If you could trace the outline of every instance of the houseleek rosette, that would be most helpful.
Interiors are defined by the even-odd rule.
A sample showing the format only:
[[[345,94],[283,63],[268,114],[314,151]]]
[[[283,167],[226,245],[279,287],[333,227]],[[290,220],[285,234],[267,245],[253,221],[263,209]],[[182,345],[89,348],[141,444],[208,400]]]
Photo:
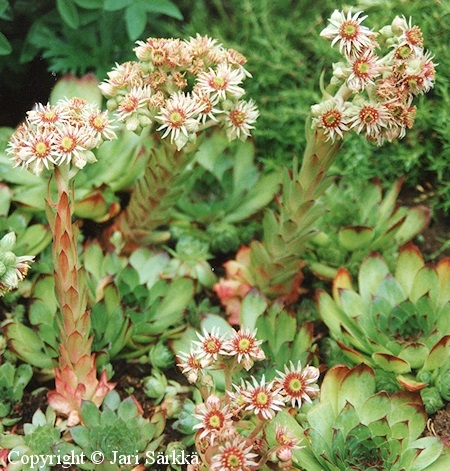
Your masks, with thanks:
[[[397,199],[404,181],[400,177],[388,191],[384,192],[380,182],[350,181],[344,179],[330,186],[321,199],[328,210],[317,222],[318,232],[311,241],[309,249],[304,256],[312,272],[321,279],[332,280],[341,266],[347,268],[352,274],[356,274],[363,259],[373,251],[380,251],[391,268],[398,253],[398,248],[411,240],[425,229],[429,223],[431,215],[430,209],[422,205],[412,207],[400,206]]]
[[[323,291],[318,292],[318,303],[320,315],[330,330],[331,335],[352,364],[364,363],[373,367],[377,374],[378,388],[390,390],[402,387],[411,391],[420,391],[428,412],[431,413],[444,406],[444,400],[450,400],[450,258],[440,261],[436,266],[426,265],[418,248],[410,242],[400,250],[394,274],[390,272],[385,260],[379,254],[372,254],[365,259],[360,268],[358,279],[358,291],[353,287],[350,273],[344,269],[339,270],[333,285],[333,297]]]
[[[306,424],[303,429],[294,418],[288,414],[279,414],[273,424],[274,429],[280,422],[296,439],[302,439],[301,443],[304,447],[293,452],[296,468],[309,471],[369,470],[386,471],[441,471],[450,467],[450,455],[443,453],[444,446],[437,437],[422,437],[427,418],[420,396],[418,392],[400,391],[391,396],[384,391],[376,393],[376,385],[375,372],[368,366],[362,364],[352,369],[343,365],[338,365],[330,369],[322,382],[320,402],[312,407],[306,414]]]

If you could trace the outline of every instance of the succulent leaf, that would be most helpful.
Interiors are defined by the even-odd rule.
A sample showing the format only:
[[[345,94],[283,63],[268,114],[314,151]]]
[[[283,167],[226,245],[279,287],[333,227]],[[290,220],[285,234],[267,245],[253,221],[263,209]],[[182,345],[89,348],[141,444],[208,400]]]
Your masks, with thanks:
[[[329,369],[322,383],[320,402],[306,412],[306,432],[296,423],[289,420],[281,415],[276,417],[286,423],[289,431],[299,438],[307,437],[303,442],[307,446],[293,453],[301,469],[328,471],[336,471],[350,469],[374,469],[394,471],[412,470],[419,471],[439,470],[438,464],[445,465],[448,455],[443,454],[443,444],[438,438],[432,437],[420,438],[426,426],[426,415],[419,394],[403,391],[390,396],[385,391],[375,392],[375,373],[369,366],[361,365],[351,369],[341,364]]]
[[[445,388],[439,386],[439,378],[445,378],[450,370],[450,301],[441,302],[447,298],[448,271],[446,259],[437,266],[425,265],[421,254],[417,247],[410,243],[400,250],[393,276],[382,256],[375,253],[367,257],[362,264],[358,276],[358,291],[353,287],[347,270],[340,269],[333,285],[333,298],[322,290],[318,292],[317,299],[320,315],[329,328],[331,334],[351,364],[365,363],[375,368],[377,375],[377,382],[390,390],[395,383],[388,379],[389,374],[397,380],[397,390],[401,387],[415,391],[421,390],[422,397],[430,398],[426,409],[431,414],[442,401],[431,399],[441,389],[445,394]],[[423,388],[433,388],[433,394],[426,393]]]

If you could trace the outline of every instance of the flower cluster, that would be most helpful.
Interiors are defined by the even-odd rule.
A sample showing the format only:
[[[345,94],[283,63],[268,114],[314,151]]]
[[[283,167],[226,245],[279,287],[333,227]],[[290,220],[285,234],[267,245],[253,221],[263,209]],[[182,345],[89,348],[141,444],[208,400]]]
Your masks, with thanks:
[[[34,260],[34,256],[16,256],[14,252],[13,252],[16,241],[16,237],[14,233],[10,232],[0,239],[0,296],[3,296],[7,292],[16,288],[20,282],[24,279],[30,267],[29,263]]]
[[[419,27],[404,18],[396,17],[390,26],[384,27],[377,34],[361,24],[368,16],[361,16],[361,11],[352,15],[351,11],[346,14],[336,10],[329,20],[329,25],[320,33],[334,45],[338,45],[344,60],[333,65],[333,77],[330,86],[338,86],[340,90],[333,96],[325,92],[325,100],[311,108],[313,127],[321,129],[329,141],[343,138],[344,134],[352,130],[359,134],[364,133],[367,139],[380,145],[384,142],[404,137],[406,130],[413,126],[416,112],[416,108],[412,103],[415,96],[430,90],[434,85],[435,65],[429,52],[423,52],[423,37]],[[381,38],[390,49],[384,56],[378,55],[379,44],[377,38]]]
[[[49,104],[45,105],[37,104],[35,108],[27,113],[27,118],[16,130],[11,137],[7,151],[12,156],[15,166],[21,166],[30,170],[36,174],[40,174],[44,168],[49,169],[55,165],[72,164],[78,168],[83,168],[87,163],[97,161],[91,149],[98,147],[105,140],[111,140],[117,138],[107,113],[98,109],[96,105],[87,102],[83,99],[75,97],[73,98],[60,100],[54,105]]]
[[[241,99],[245,92],[241,85],[249,74],[243,66],[247,60],[242,55],[234,50],[225,48],[209,37],[197,35],[185,41],[179,39],[149,38],[145,41],[137,41],[137,46],[134,50],[138,60],[126,62],[115,67],[108,75],[108,79],[99,85],[102,92],[108,99],[107,107],[114,112],[118,121],[123,122],[128,130],[139,131],[147,127],[152,127],[161,132],[162,138],[169,137],[179,150],[183,148],[189,140],[194,140],[197,132],[208,127],[216,125],[225,126],[229,140],[239,138],[244,140],[249,136],[259,114],[253,100],[245,101]]]
[[[319,377],[319,369],[309,366],[303,369],[299,361],[296,366],[292,363],[284,368],[284,372],[278,371],[274,379],[267,381],[264,373],[259,380],[252,376],[247,380],[242,379],[239,385],[233,383],[233,376],[244,367],[248,370],[253,366],[255,360],[264,360],[264,354],[260,346],[261,341],[256,340],[256,333],[247,329],[234,332],[230,337],[220,336],[216,330],[199,335],[189,355],[181,354],[182,362],[178,365],[186,375],[190,382],[196,382],[204,396],[204,402],[197,405],[194,416],[199,422],[194,427],[197,431],[195,439],[197,450],[207,469],[225,471],[250,470],[265,469],[264,464],[268,461],[278,464],[279,469],[289,469],[292,463],[292,452],[299,447],[299,441],[290,435],[282,425],[275,426],[275,441],[270,444],[267,440],[266,427],[280,411],[291,408],[300,408],[304,401],[311,403],[319,392],[317,381]],[[209,369],[222,370],[225,375],[225,394],[221,396],[211,393],[212,379],[206,374]]]
[[[260,346],[262,341],[256,339],[256,332],[250,332],[247,328],[236,332],[229,338],[219,335],[215,328],[210,332],[204,332],[203,336],[197,333],[199,341],[193,341],[193,347],[189,354],[180,352],[178,357],[182,360],[178,365],[191,383],[196,383],[209,368],[217,368],[220,363],[227,360],[237,367],[233,370],[244,368],[248,371],[253,365],[255,361],[262,361],[265,357],[264,353]]]

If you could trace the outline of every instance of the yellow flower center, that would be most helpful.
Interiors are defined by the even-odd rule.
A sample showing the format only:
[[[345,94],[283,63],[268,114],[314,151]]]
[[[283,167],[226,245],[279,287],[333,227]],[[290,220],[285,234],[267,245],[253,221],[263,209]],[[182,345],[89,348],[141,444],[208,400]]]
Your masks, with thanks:
[[[408,45],[402,45],[404,46],[400,46],[396,51],[396,56],[401,59],[406,59],[411,55],[412,51],[411,47]]]
[[[246,113],[240,110],[233,110],[232,112],[231,110],[229,117],[233,124],[238,127],[242,126],[244,124],[246,117]]]
[[[39,141],[34,147],[34,152],[37,157],[42,158],[48,155],[50,148],[46,142],[42,141]]]
[[[352,22],[344,22],[341,26],[340,30],[340,34],[342,38],[352,40],[350,39],[354,39],[357,36],[358,32],[358,26],[356,23]]]
[[[266,406],[268,403],[269,402],[269,398],[265,391],[259,391],[256,395],[256,402],[258,405],[259,406]]]
[[[169,120],[172,127],[181,127],[183,124],[185,119],[184,114],[182,114],[180,110],[175,110],[173,111],[172,111],[169,117]]]
[[[295,377],[293,378],[291,378],[288,383],[288,387],[284,389],[286,389],[289,392],[297,393],[302,391],[303,387],[303,383],[302,382],[299,378]]]
[[[324,114],[321,119],[323,126],[327,128],[333,128],[338,126],[341,121],[342,114],[337,110],[331,110]]]
[[[222,90],[226,88],[227,84],[227,82],[224,77],[214,77],[210,82],[211,87],[217,90]]]
[[[225,460],[226,466],[230,469],[241,469],[242,461],[242,459],[240,455],[234,453],[230,453],[226,458],[226,462]]]
[[[92,116],[90,120],[90,125],[96,130],[100,132],[104,129],[106,125],[106,121],[105,120],[102,116],[98,115],[94,116]]]
[[[133,96],[127,96],[129,97],[124,97],[120,104],[120,109],[126,112],[131,112],[135,110],[138,106],[139,102],[138,98],[137,98]]]
[[[55,122],[57,120],[58,116],[54,111],[48,110],[49,111],[45,111],[42,115],[42,119],[44,122],[51,123]]]
[[[360,113],[360,117],[361,121],[367,125],[373,124],[374,123],[378,120],[379,114],[377,110],[376,109],[367,107],[368,108],[363,108]]]
[[[219,429],[222,427],[223,419],[220,415],[216,414],[209,416],[209,418],[208,423],[210,427],[215,429]]]
[[[240,352],[248,352],[250,348],[251,343],[249,339],[247,338],[241,338],[238,343],[237,350]]]
[[[76,141],[70,136],[65,136],[61,139],[60,144],[60,146],[63,151],[66,152],[70,152],[74,149],[76,145]]]
[[[365,77],[369,74],[370,70],[370,65],[368,62],[362,61],[356,61],[353,68],[354,73],[359,77]]]

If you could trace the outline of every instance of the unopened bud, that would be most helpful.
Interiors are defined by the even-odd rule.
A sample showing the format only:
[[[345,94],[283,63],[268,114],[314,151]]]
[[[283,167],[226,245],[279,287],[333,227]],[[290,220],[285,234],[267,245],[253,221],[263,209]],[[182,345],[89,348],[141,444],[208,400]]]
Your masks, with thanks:
[[[408,26],[406,21],[404,17],[403,18],[398,16],[396,16],[392,22],[391,25],[392,33],[397,36],[401,35],[405,29],[407,29]]]

